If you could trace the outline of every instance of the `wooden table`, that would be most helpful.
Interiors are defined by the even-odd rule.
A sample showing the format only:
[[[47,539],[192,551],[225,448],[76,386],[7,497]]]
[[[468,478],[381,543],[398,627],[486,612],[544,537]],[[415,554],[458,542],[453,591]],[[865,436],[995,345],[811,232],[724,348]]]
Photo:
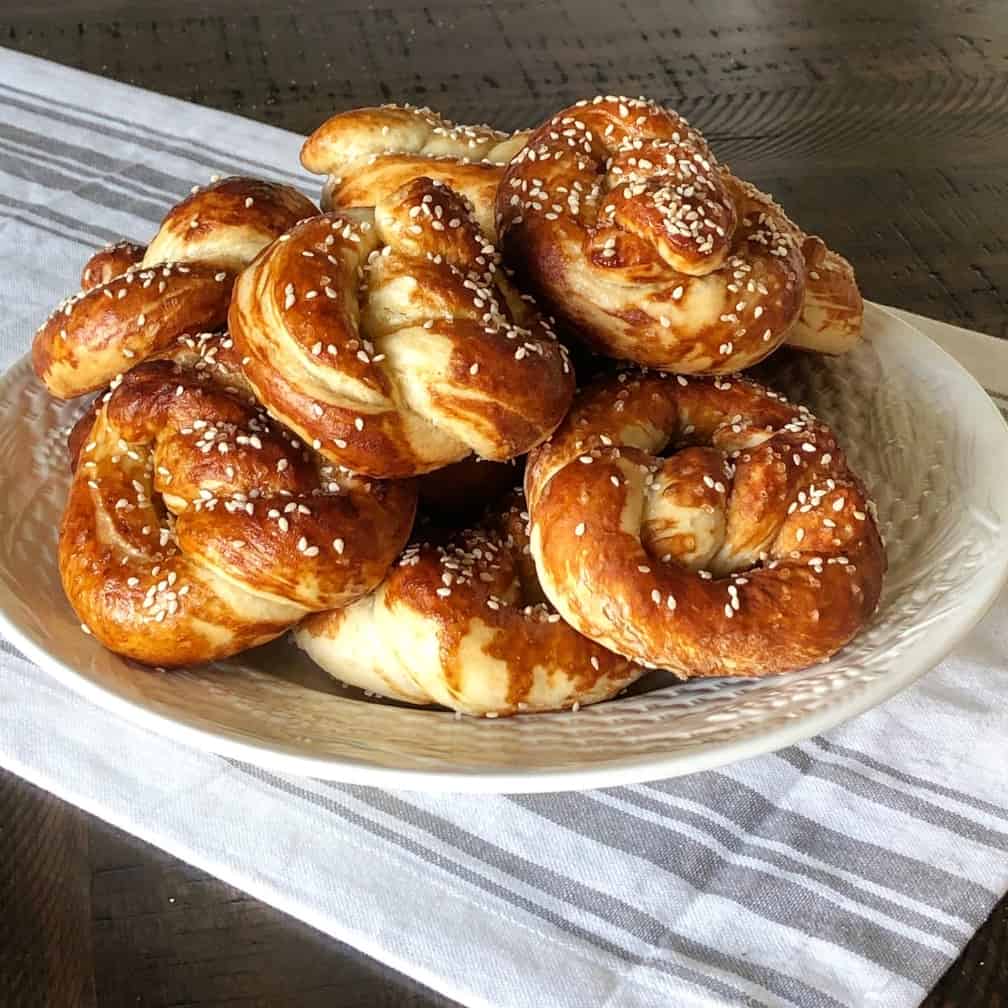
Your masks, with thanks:
[[[488,0],[474,7],[457,0],[291,0],[223,0],[211,5],[188,0],[3,0],[0,43],[145,87],[307,133],[333,110],[389,100],[427,103],[462,121],[491,119],[503,128],[527,125],[572,100],[602,92],[643,93],[677,106],[706,131],[722,158],[776,195],[807,229],[817,230],[854,261],[867,296],[1001,336],[1008,336],[1008,19],[999,0],[898,0],[821,4],[796,0],[725,0],[702,2]],[[106,1006],[431,1006],[448,1001],[194,869],[4,774],[0,784],[0,986],[6,1006]],[[1008,905],[1002,902],[925,1004],[996,1007],[1008,1002]]]

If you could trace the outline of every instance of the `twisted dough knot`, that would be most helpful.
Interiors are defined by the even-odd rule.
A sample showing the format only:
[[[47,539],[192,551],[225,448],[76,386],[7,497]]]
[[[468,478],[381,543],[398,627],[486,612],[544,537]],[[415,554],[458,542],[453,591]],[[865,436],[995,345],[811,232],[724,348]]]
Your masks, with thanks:
[[[852,637],[876,608],[886,562],[871,505],[830,430],[800,406],[794,407],[769,390],[742,379],[691,379],[651,373],[623,373],[608,377],[582,395],[557,433],[530,458],[525,480],[532,520],[531,551],[546,594],[569,623],[592,639],[635,660],[690,675],[755,676],[800,668],[832,654]]]
[[[268,411],[337,464],[378,477],[406,476],[433,470],[471,454],[501,461],[523,453],[547,437],[563,417],[573,394],[573,376],[564,348],[529,303],[514,292],[498,267],[495,250],[482,236],[458,194],[423,177],[412,181],[374,208],[331,213],[306,221],[275,242],[239,277],[230,313],[230,329],[243,355],[244,371]]]
[[[334,677],[368,690],[414,704],[436,703],[469,714],[491,717],[570,708],[607,699],[641,676],[644,670],[585,638],[561,620],[544,600],[527,555],[526,520],[521,504],[514,503],[496,522],[460,533],[447,544],[413,543],[377,590],[344,610],[310,616],[295,632],[295,642]]]
[[[38,331],[33,344],[34,370],[52,394],[65,400],[106,386],[114,377],[175,343],[180,334],[220,329],[225,324],[235,272],[242,268],[268,243],[299,220],[318,212],[312,203],[289,186],[230,176],[198,190],[170,210],[147,250],[133,242],[122,242],[99,251],[84,267],[81,292],[62,302]]]
[[[59,564],[65,592],[85,625],[110,650],[153,665],[186,665],[228,656],[280,635],[309,612],[345,605],[375,587],[406,541],[415,511],[415,488],[400,483],[378,483],[336,472],[277,425],[240,388],[240,378],[232,374],[232,388],[216,381],[217,351],[227,354],[227,337],[203,337],[180,344],[174,359],[149,360],[118,379],[71,441],[80,451],[60,533]]]
[[[505,163],[525,144],[530,132],[508,134],[484,125],[456,125],[427,108],[387,105],[343,112],[328,119],[306,140],[301,153],[302,165],[311,172],[328,175],[322,194],[322,206],[326,209],[376,205],[412,179],[423,176],[443,182],[468,199],[484,235],[494,235],[494,201]]]
[[[801,309],[805,271],[800,248],[800,232],[770,198],[717,164],[702,137],[679,116],[647,101],[611,98],[596,98],[562,111],[537,130],[508,166],[497,194],[498,225],[503,252],[526,283],[558,317],[565,319],[602,353],[687,373],[726,373],[754,364],[781,344]]]

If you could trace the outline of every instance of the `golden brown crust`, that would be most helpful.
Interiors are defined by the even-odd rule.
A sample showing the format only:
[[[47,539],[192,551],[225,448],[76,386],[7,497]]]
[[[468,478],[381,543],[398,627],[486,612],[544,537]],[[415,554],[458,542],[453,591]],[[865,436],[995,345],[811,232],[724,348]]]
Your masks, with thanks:
[[[113,651],[152,665],[175,666],[225,657],[281,634],[308,612],[347,604],[375,587],[407,539],[415,509],[415,488],[408,483],[378,483],[335,471],[278,426],[238,386],[227,387],[216,380],[215,345],[227,356],[226,336],[206,336],[193,348],[183,343],[166,358],[148,361],[123,376],[98,401],[86,442],[76,433],[76,468],[60,533],[60,571],[67,597],[90,632]],[[194,366],[195,359],[210,363],[201,371]]]
[[[511,290],[489,246],[456,193],[428,179],[415,179],[371,210],[350,210],[306,220],[274,243],[239,277],[230,313],[230,330],[243,356],[245,373],[268,410],[333,462],[380,478],[420,474],[475,454],[500,461],[522,454],[550,434],[567,410],[573,391],[573,375],[564,349],[531,307]]]
[[[302,147],[301,162],[306,169],[317,174],[336,173],[369,157],[391,152],[429,157],[449,157],[500,164],[506,163],[527,138],[527,132],[510,134],[486,125],[462,125],[451,122],[428,108],[392,104],[360,108],[336,114],[328,119],[309,136]]]
[[[787,336],[786,343],[800,348],[833,354],[845,353],[856,346],[863,334],[864,305],[851,264],[844,258],[832,250],[817,236],[805,236],[802,248],[806,269],[805,297],[800,317]]]
[[[313,216],[318,212],[316,205],[289,185],[229,175],[198,189],[171,209],[162,222],[143,259],[143,265],[148,267],[164,262],[198,262],[237,272],[250,262],[264,246],[302,219]]]
[[[523,284],[537,294],[546,308],[575,328],[592,346],[608,355],[685,373],[727,373],[756,363],[780,345],[801,310],[805,277],[800,232],[769,197],[718,165],[702,137],[677,114],[644,100],[598,98],[563,110],[538,129],[509,164],[497,193],[497,217],[502,249]]]
[[[182,333],[219,329],[225,324],[234,276],[223,269],[198,264],[132,268],[125,273],[64,301],[36,333],[32,350],[34,371],[54,396],[65,400],[104,387],[118,374],[124,373],[147,357],[173,344]]]
[[[481,230],[488,236],[494,236],[494,201],[505,163],[526,143],[528,131],[508,134],[484,125],[471,126],[454,124],[428,109],[392,105],[348,111],[331,117],[308,138],[302,150],[302,163],[309,171],[328,175],[321,200],[324,210],[375,205],[415,178],[426,177],[445,183],[469,201]]]
[[[495,235],[495,202],[498,185],[503,176],[504,166],[482,162],[470,163],[453,158],[391,153],[378,156],[356,166],[344,176],[330,176],[323,189],[322,204],[325,209],[372,206],[389,198],[404,185],[416,178],[425,177],[445,184],[465,198],[482,233],[488,236]]]
[[[532,521],[532,553],[546,594],[574,627],[598,642],[632,659],[692,676],[750,676],[789,671],[828,657],[850,640],[876,609],[886,560],[871,505],[830,430],[805,410],[738,376],[714,380],[631,372],[605,378],[582,394],[553,438],[532,454],[525,476]],[[670,445],[677,449],[667,458],[658,457]]]
[[[108,282],[141,262],[146,251],[146,246],[124,239],[97,251],[87,262],[82,270],[81,281],[81,289],[85,292]]]
[[[171,346],[180,334],[219,329],[225,324],[234,274],[252,260],[263,247],[302,218],[317,213],[315,205],[289,186],[239,177],[228,177],[201,188],[171,209],[148,248],[125,240],[98,252],[87,262],[82,275],[82,292],[61,303],[34,337],[33,360],[36,373],[57,398],[71,398],[100,388],[147,357]]]
[[[522,574],[523,554],[527,547],[521,504],[516,503],[489,525],[461,533],[447,546],[413,543],[377,591],[346,609],[310,617],[297,629],[294,640],[335,677],[378,693],[417,704],[437,703],[471,715],[497,716],[563,709],[608,699],[642,675],[644,670],[582,637],[541,601],[539,590]]]

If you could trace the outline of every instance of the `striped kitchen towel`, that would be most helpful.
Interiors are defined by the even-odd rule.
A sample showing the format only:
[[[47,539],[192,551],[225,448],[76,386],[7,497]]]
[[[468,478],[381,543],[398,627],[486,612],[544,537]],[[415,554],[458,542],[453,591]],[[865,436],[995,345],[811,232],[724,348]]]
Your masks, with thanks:
[[[285,777],[195,751],[112,718],[62,687],[0,642],[0,765],[468,1004],[521,1008],[749,1005],[896,1007],[918,1004],[1008,887],[1008,790],[1005,783],[1008,707],[1008,596],[1003,598],[950,660],[884,705],[821,738],[717,771],[650,785],[571,794],[498,797],[391,792]],[[318,187],[295,170],[299,137],[0,50],[0,366],[26,352],[33,329],[74,281],[88,250],[112,238],[150,235],[166,206],[214,171],[259,174]],[[1001,395],[1008,394],[1008,348],[983,337],[917,319]]]

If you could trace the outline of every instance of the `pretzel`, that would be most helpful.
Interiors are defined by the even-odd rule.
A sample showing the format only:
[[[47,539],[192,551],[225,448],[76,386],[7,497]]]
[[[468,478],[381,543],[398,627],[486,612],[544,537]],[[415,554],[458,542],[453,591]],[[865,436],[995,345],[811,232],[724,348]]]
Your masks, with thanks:
[[[533,133],[525,148],[510,161],[497,194],[498,227],[503,255],[515,268],[520,283],[538,295],[548,310],[574,327],[597,351],[683,373],[727,373],[757,363],[783,341],[801,310],[805,272],[798,230],[770,198],[718,165],[702,137],[677,114],[646,101],[608,97],[582,103],[562,111]]]
[[[408,484],[375,482],[338,472],[268,418],[243,389],[239,371],[215,359],[233,351],[227,336],[186,337],[166,358],[147,361],[118,379],[71,439],[75,471],[59,537],[59,564],[64,590],[86,629],[112,651],[148,664],[169,667],[223,658],[278,636],[309,612],[348,604],[376,586],[408,538],[415,506],[415,488]]]
[[[503,133],[486,126],[464,126],[451,123],[427,109],[386,106],[354,110],[332,117],[309,138],[302,151],[302,162],[310,171],[329,175],[323,187],[322,208],[371,206],[416,176],[425,175],[446,183],[469,200],[483,234],[496,235],[494,202],[508,162],[522,149],[533,131]],[[805,262],[805,296],[800,317],[785,337],[786,344],[829,353],[843,353],[856,344],[861,334],[863,307],[851,265],[814,236],[804,236],[803,246]]]
[[[862,338],[864,305],[851,264],[844,258],[832,250],[817,236],[805,236],[802,247],[806,270],[805,297],[800,317],[787,336],[787,344],[800,348],[833,354],[844,353],[853,348]]]
[[[413,543],[376,591],[345,609],[311,616],[296,629],[293,640],[334,677],[374,693],[414,704],[438,704],[466,714],[491,717],[574,708],[608,699],[640,677],[645,670],[594,644],[567,625],[545,602],[528,559],[522,504],[515,503],[492,525],[464,531],[447,544]]]
[[[709,379],[627,371],[606,378],[582,394],[553,438],[530,456],[525,481],[532,521],[531,550],[545,593],[567,621],[586,636],[628,658],[690,676],[757,676],[797,669],[829,657],[854,636],[876,608],[886,561],[872,507],[831,431],[801,406],[793,406],[771,391],[741,378]]]
[[[35,335],[32,352],[35,371],[53,395],[65,400],[106,386],[116,375],[174,344],[180,334],[221,329],[225,322],[235,272],[248,263],[264,245],[298,221],[317,212],[313,204],[288,186],[229,176],[200,189],[171,209],[138,263],[142,247],[128,241],[102,250],[86,264],[82,277],[82,291],[60,304]]]
[[[306,221],[276,241],[238,278],[228,324],[245,360],[245,373],[268,411],[333,462],[379,478],[409,476],[438,468],[473,454],[500,461],[522,454],[545,438],[561,420],[573,395],[573,375],[565,351],[531,305],[514,293],[497,265],[497,257],[455,193],[428,178],[415,179],[373,209],[337,211]]]
[[[468,200],[481,230],[487,237],[495,234],[494,201],[505,163],[525,144],[530,132],[505,133],[484,125],[456,125],[427,108],[389,105],[351,110],[331,117],[306,140],[301,152],[302,165],[311,172],[328,175],[322,194],[323,209],[376,205],[414,178],[426,176],[449,186]]]

